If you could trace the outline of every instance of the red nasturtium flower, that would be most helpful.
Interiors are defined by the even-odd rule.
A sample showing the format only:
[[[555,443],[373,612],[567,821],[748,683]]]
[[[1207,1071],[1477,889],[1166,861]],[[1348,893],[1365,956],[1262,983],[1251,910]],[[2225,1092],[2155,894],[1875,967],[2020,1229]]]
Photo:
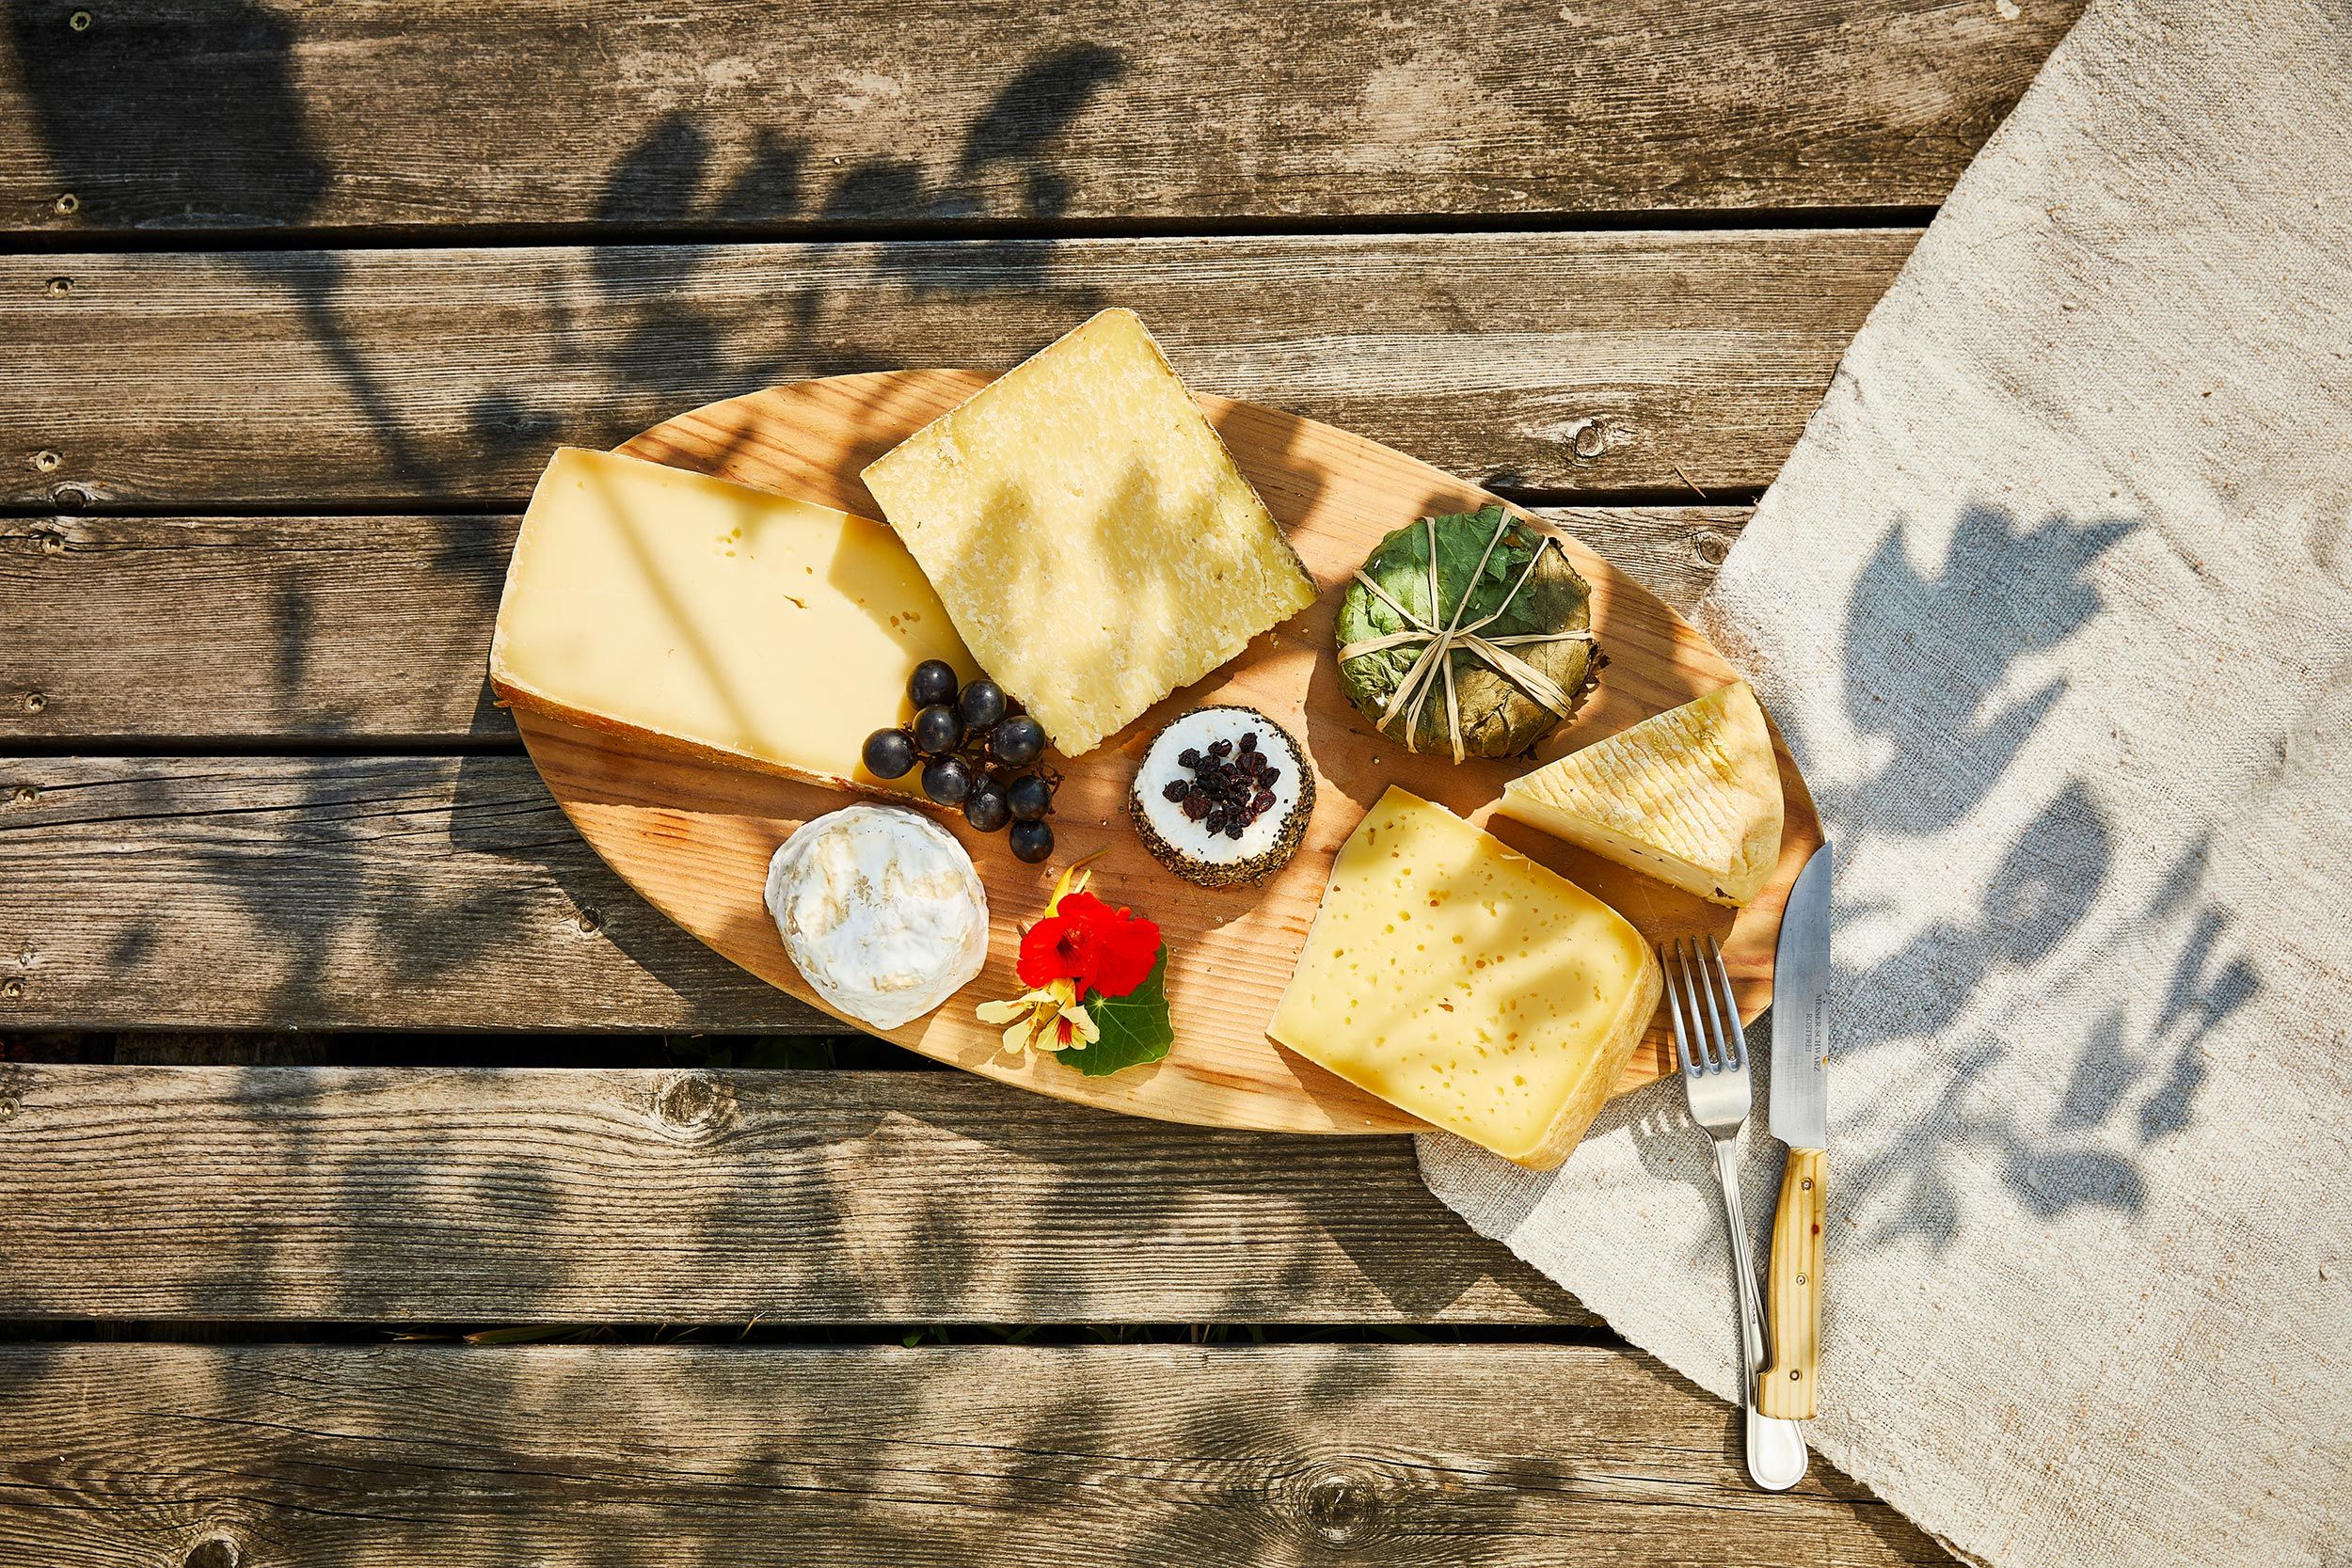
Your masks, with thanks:
[[[1091,894],[1081,891],[1061,897],[1055,908],[1024,935],[1016,969],[1023,985],[1039,990],[1057,980],[1069,980],[1080,999],[1091,991],[1108,999],[1128,995],[1149,977],[1162,942],[1158,926],[1124,908],[1112,909]]]

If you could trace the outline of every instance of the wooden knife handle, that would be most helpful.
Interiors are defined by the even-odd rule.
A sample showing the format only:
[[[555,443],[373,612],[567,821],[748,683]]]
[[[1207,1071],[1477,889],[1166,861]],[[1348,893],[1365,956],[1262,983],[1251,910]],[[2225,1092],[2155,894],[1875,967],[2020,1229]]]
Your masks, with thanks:
[[[1818,1412],[1817,1387],[1825,1212],[1825,1155],[1823,1150],[1793,1148],[1788,1152],[1776,1211],[1769,1261],[1768,1305],[1772,1334],[1772,1355],[1758,1381],[1756,1406],[1766,1416],[1791,1420],[1814,1419]]]

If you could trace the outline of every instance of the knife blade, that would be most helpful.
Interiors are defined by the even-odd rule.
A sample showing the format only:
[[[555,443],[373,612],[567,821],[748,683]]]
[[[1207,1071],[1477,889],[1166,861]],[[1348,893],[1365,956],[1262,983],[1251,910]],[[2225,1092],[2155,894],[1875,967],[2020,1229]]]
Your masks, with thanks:
[[[1825,843],[1806,861],[1784,910],[1775,960],[1772,1014],[1772,1072],[1768,1103],[1768,1132],[1788,1147],[1769,1260],[1767,1297],[1773,1353],[1758,1383],[1757,1405],[1766,1415],[1794,1421],[1818,1416],[1818,1370],[1825,1214],[1829,1047],[1826,1000],[1830,965],[1831,849]]]

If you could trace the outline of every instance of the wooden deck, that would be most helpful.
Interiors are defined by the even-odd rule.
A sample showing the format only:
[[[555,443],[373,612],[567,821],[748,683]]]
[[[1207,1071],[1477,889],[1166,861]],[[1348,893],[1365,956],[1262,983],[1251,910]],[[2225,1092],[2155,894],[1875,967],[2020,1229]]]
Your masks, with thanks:
[[[1404,1140],[1289,1140],[1133,1122],[1022,1095],[860,1041],[707,954],[623,889],[562,821],[483,685],[485,646],[516,514],[552,443],[610,444],[681,407],[784,379],[914,363],[1002,368],[1101,303],[1138,308],[1198,384],[1350,426],[1545,508],[1679,607],[1697,597],[1922,224],[2079,8],[2069,0],[1626,0],[1615,6],[1015,6],[989,0],[642,6],[24,2],[0,26],[0,1563],[182,1565],[1946,1562],[1933,1543],[1825,1466],[1788,1498],[1746,1485],[1733,1415],[1645,1356],[1423,1191]]]

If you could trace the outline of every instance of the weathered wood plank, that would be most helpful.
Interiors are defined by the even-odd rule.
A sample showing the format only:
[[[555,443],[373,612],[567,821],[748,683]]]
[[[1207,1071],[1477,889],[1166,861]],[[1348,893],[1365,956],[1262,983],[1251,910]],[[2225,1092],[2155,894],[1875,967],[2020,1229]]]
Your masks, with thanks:
[[[1472,1236],[1418,1181],[1409,1139],[1281,1139],[1120,1118],[951,1073],[0,1066],[0,1156],[8,1197],[0,1236],[0,1320],[577,1323],[1596,1323],[1505,1248]]]
[[[838,1031],[838,1024],[723,961],[646,906],[583,844],[520,755],[453,758],[8,758],[0,768],[0,1027],[56,1030],[283,1028]]]
[[[87,237],[132,230],[503,225],[666,226],[722,231],[866,223],[1276,220],[1302,214],[1375,216],[1936,203],[2081,8],[2078,0],[2026,0],[2022,8],[1964,0],[1629,0],[1611,8],[1527,7],[1480,0],[1423,12],[1337,0],[1309,8],[1079,0],[1042,19],[1016,0],[856,0],[785,13],[749,0],[655,10],[613,5],[349,6],[192,0],[77,11],[76,0],[24,0],[0,44],[0,216],[18,232]]]
[[[1722,232],[923,243],[0,257],[0,505],[70,512],[119,503],[208,511],[353,504],[397,512],[405,501],[518,509],[555,442],[610,446],[680,410],[781,380],[899,366],[1007,367],[1107,302],[1137,308],[1201,388],[1274,404],[1357,431],[1482,483],[1583,492],[1706,493],[1767,483],[1825,389],[1836,358],[1916,239],[1908,229]]]
[[[512,517],[284,517],[217,519],[66,516],[0,521],[0,745],[20,737],[55,745],[159,738],[308,741],[366,737],[409,745],[514,738],[512,723],[485,699],[484,664],[515,525]],[[1746,517],[1746,508],[1544,509],[1544,513],[1686,612]]]
[[[1789,1496],[1757,1494],[1740,1470],[1732,1415],[1640,1354],[1597,1347],[1359,1345],[898,1348],[263,1347],[35,1344],[0,1348],[0,1555],[12,1561],[425,1568],[459,1563],[957,1565],[1070,1568],[1151,1563],[1509,1565],[1723,1562],[1814,1567],[1949,1561],[1892,1511],[1823,1465]]]

